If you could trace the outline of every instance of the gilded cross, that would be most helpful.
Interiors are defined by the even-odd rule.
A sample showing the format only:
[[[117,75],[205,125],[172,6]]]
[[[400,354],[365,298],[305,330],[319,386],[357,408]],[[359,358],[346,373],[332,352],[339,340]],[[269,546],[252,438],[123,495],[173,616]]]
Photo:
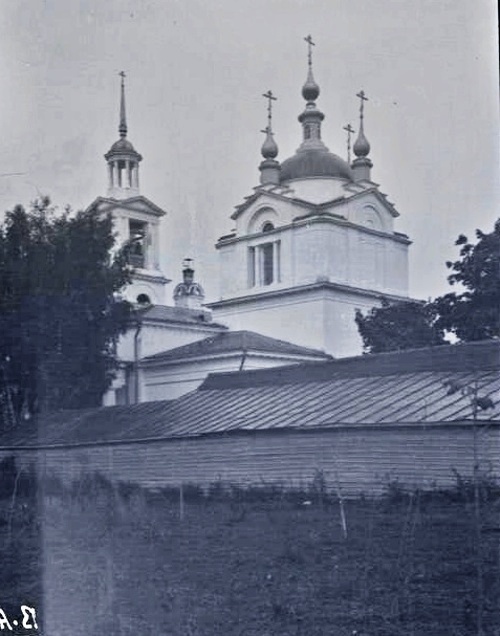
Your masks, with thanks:
[[[351,136],[355,131],[352,127],[350,123],[343,127],[343,128],[347,133],[347,149],[348,163],[350,163],[351,157],[350,159],[351,141]]]

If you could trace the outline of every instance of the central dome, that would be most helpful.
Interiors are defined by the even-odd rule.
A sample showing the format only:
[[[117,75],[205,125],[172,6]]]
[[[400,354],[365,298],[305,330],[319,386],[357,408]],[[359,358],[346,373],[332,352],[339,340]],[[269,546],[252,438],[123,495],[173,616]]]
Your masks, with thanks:
[[[344,179],[353,180],[353,173],[348,163],[338,156],[325,149],[310,149],[306,150],[300,150],[293,156],[284,161],[281,165],[281,174],[280,179],[282,183],[290,180],[311,177],[335,177]]]

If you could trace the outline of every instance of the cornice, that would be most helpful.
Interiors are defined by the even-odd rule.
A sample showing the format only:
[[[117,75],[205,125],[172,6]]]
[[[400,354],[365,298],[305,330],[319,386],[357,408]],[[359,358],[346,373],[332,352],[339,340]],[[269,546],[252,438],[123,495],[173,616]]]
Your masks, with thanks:
[[[255,302],[256,300],[289,297],[301,294],[307,293],[311,294],[315,292],[326,290],[339,291],[347,294],[351,294],[373,298],[379,300],[385,299],[396,302],[410,302],[415,300],[409,297],[396,295],[344,284],[327,281],[322,281],[318,282],[281,289],[277,289],[258,293],[244,295],[207,303],[206,306],[212,309],[219,309],[236,305]]]

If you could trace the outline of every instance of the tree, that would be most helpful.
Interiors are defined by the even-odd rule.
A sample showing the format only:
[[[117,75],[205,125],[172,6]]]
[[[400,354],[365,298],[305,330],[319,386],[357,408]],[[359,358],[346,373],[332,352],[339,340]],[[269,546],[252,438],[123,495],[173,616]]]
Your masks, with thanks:
[[[476,235],[478,241],[475,245],[469,242],[466,236],[460,235],[454,245],[461,246],[458,260],[445,264],[453,273],[447,278],[450,285],[461,284],[465,290],[461,293],[449,293],[436,299],[435,306],[439,315],[438,324],[439,328],[451,332],[461,341],[470,341],[500,337],[500,219],[497,219],[492,233],[486,234],[478,229]]]
[[[433,303],[422,303],[414,301],[390,303],[384,298],[381,307],[373,308],[365,317],[360,310],[356,311],[355,320],[363,342],[364,351],[368,353],[377,353],[446,344],[443,331],[437,324],[437,316]]]
[[[119,291],[130,279],[126,248],[112,254],[114,243],[111,218],[82,212],[57,214],[47,197],[34,202],[29,212],[19,205],[9,213],[0,229],[0,398],[4,419],[18,421],[21,415],[63,408],[79,408],[99,405],[103,394],[111,382],[116,364],[115,350],[119,335],[125,331],[130,315],[130,305],[116,296]]]

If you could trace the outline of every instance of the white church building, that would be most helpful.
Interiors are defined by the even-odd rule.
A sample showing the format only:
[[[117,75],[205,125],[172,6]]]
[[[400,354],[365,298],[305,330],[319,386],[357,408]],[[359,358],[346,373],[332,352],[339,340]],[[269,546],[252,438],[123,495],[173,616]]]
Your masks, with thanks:
[[[132,281],[123,295],[136,306],[135,322],[119,343],[120,370],[103,403],[111,405],[175,398],[198,387],[209,373],[279,366],[361,354],[361,340],[354,320],[356,308],[365,311],[380,305],[383,298],[394,301],[408,300],[408,236],[395,231],[396,210],[371,177],[370,147],[364,132],[364,92],[360,91],[360,119],[358,136],[353,146],[354,160],[350,162],[329,151],[320,134],[324,115],[317,105],[320,89],[313,76],[310,37],[307,79],[301,90],[306,105],[298,118],[302,128],[302,141],[295,154],[280,163],[272,129],[272,92],[268,92],[268,122],[260,166],[260,183],[231,216],[237,228],[217,241],[220,264],[220,299],[205,305],[203,288],[195,280],[191,260],[184,261],[183,281],[174,288],[172,305],[167,302],[166,286],[171,282],[160,269],[159,223],[166,213],[139,192],[139,164],[142,158],[127,137],[124,82],[122,73],[120,107],[119,138],[105,155],[108,167],[108,189],[106,197],[98,197],[89,207],[88,212],[111,213],[120,243],[131,240]]]

